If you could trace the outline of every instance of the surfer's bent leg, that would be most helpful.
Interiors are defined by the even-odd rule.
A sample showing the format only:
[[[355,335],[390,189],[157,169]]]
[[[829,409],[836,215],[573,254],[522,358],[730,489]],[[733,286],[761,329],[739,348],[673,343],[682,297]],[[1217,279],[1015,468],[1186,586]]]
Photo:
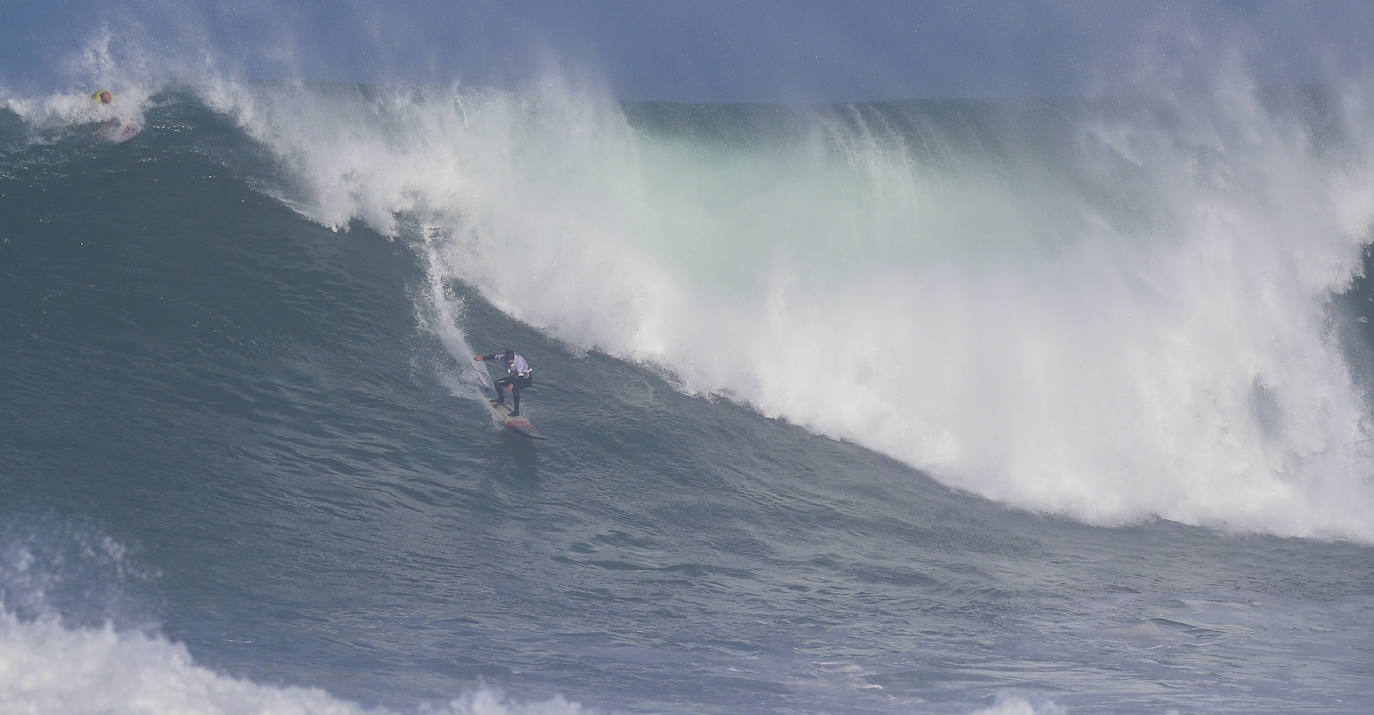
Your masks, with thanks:
[[[515,378],[515,410],[510,414],[519,414],[519,391],[521,391],[529,386],[534,384],[534,375],[525,375],[525,377],[519,377]]]
[[[513,397],[514,405],[512,415],[518,415],[520,408],[520,393],[521,389],[530,387],[533,382],[533,378],[531,374],[528,376],[513,378]]]

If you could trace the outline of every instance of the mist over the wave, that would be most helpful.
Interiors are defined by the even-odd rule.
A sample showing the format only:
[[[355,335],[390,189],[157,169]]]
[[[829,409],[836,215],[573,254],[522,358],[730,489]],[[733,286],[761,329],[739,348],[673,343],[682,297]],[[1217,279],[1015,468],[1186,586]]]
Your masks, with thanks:
[[[312,79],[353,83],[414,83],[515,89],[556,71],[594,76],[619,99],[705,102],[827,103],[922,98],[1070,96],[1207,87],[1218,67],[1240,62],[1260,84],[1301,84],[1365,76],[1371,66],[1366,40],[1374,21],[1374,10],[1356,3],[1204,2],[1113,4],[1051,1],[964,3],[843,2],[820,0],[742,4],[718,0],[681,5],[621,1],[577,4],[545,0],[516,4],[404,0],[385,7],[357,0],[315,6],[250,0],[232,3],[125,0],[113,3],[76,0],[47,8],[33,3],[11,4],[0,39],[0,89],[25,94],[78,90],[91,84],[140,83],[169,76],[194,79],[207,73],[268,80]]]

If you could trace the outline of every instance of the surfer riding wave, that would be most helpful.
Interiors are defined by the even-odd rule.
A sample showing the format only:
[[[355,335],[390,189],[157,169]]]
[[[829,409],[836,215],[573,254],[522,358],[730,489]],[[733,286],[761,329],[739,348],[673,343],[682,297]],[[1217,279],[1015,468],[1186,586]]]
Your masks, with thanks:
[[[495,360],[500,359],[507,368],[507,375],[495,382],[497,404],[504,405],[505,399],[505,391],[510,388],[513,398],[513,408],[510,415],[517,417],[520,413],[520,393],[522,389],[531,387],[533,383],[532,370],[525,358],[512,350],[508,349],[501,353],[474,356],[474,360],[478,361]]]

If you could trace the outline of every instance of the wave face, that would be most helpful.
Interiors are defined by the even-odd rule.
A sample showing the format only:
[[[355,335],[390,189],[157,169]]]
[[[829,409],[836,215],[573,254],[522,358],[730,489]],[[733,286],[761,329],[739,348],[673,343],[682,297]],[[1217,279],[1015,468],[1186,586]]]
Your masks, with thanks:
[[[825,106],[621,104],[566,79],[505,91],[441,87],[249,82],[214,78],[121,85],[117,111],[93,107],[85,96],[6,97],[0,116],[0,455],[0,656],[48,679],[0,676],[0,700],[101,712],[205,702],[210,709],[527,711],[923,711],[1205,708],[1285,709],[1371,706],[1359,655],[1369,637],[1371,520],[1368,288],[1370,114],[1358,87],[1286,91],[1224,86],[1188,99],[941,101]],[[534,448],[492,428],[468,356],[510,345],[529,357],[539,378],[525,409],[551,440]],[[108,144],[95,131],[114,111],[147,127],[132,142]],[[90,676],[89,690],[62,691],[66,667]],[[131,673],[153,690],[118,689]]]
[[[1333,299],[1359,277],[1373,203],[1368,190],[1368,112],[1352,96],[1238,89],[1184,102],[927,102],[795,109],[763,106],[616,105],[586,90],[551,82],[517,94],[404,88],[217,86],[202,95],[286,167],[273,194],[315,221],[338,230],[359,223],[420,248],[436,297],[446,281],[459,281],[505,313],[580,352],[591,350],[664,370],[687,393],[728,397],[770,416],[895,457],[947,484],[1014,506],[1112,526],[1154,517],[1245,531],[1369,539],[1368,408],[1333,327]]]

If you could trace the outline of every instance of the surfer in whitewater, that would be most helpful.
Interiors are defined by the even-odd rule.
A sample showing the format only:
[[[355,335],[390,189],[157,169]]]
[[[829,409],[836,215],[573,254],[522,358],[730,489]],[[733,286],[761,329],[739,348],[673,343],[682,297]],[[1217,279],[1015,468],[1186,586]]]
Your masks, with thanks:
[[[120,116],[118,110],[114,107],[115,97],[109,90],[101,89],[91,95],[91,100],[94,105],[96,116],[105,118],[98,123],[96,131],[97,135],[111,142],[120,143],[127,141],[141,132],[143,127],[139,122]]]
[[[520,413],[520,390],[531,387],[533,382],[532,369],[524,357],[516,353],[509,348],[503,353],[474,356],[476,361],[496,360],[500,359],[507,369],[507,375],[495,383],[498,405],[504,405],[505,399],[505,392],[509,387],[513,396],[513,407],[511,415],[517,417]]]

